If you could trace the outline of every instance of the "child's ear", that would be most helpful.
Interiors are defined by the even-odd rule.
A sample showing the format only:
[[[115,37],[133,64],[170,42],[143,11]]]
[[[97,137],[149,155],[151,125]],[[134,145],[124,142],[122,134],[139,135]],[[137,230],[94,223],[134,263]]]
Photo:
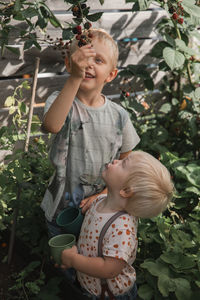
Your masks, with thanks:
[[[124,189],[120,190],[120,196],[122,196],[124,198],[130,198],[132,196],[133,192],[133,190],[131,189]]]
[[[71,70],[70,64],[70,60],[68,56],[66,56],[65,59],[65,65],[68,72],[69,74]]]
[[[117,76],[118,70],[119,69],[114,68],[116,69],[112,70],[106,80],[106,82],[110,82]]]

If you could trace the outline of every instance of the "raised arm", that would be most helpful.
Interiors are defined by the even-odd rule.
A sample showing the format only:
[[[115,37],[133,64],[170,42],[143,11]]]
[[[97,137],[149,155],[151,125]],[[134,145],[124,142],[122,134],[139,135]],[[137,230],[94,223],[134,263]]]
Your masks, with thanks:
[[[122,260],[116,258],[110,257],[87,257],[80,254],[78,254],[76,245],[75,247],[74,245],[71,249],[67,249],[62,252],[62,263],[64,263],[60,266],[64,269],[70,268],[72,267],[78,271],[79,271],[93,277],[100,278],[112,278],[117,276],[122,270],[126,264],[126,262]]]
[[[85,70],[89,63],[89,58],[95,56],[95,52],[91,44],[90,44],[77,49],[71,56],[70,62],[67,58],[66,61],[66,65],[67,69],[70,74],[63,88],[49,109],[45,115],[43,120],[42,129],[48,132],[55,133],[59,132],[62,127],[69,112],[78,90],[82,81],[85,77]]]

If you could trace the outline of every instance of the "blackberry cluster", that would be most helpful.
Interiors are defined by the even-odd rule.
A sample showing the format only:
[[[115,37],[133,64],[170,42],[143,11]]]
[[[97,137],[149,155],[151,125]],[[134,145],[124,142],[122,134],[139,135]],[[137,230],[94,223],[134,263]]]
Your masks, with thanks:
[[[75,35],[76,35],[76,39],[78,40],[78,46],[81,47],[89,43],[91,43],[92,35],[92,33],[88,30],[83,30],[81,26],[82,25],[77,25],[79,26],[74,27],[72,30]],[[90,25],[89,29],[91,27],[91,23]]]
[[[78,41],[78,46],[81,47],[92,42],[92,34],[90,30],[92,26],[92,24],[87,20],[87,16],[89,12],[90,7],[89,7],[84,3],[76,3],[78,4],[74,4],[71,8],[72,13],[75,18],[74,20],[76,24],[77,25],[72,25],[71,24],[70,29],[75,36],[75,37]],[[69,49],[69,46],[72,40],[70,39],[65,42],[64,42],[62,38],[56,38],[56,40],[54,40],[48,35],[46,39],[46,43],[47,42],[54,47],[52,49],[61,51],[62,57],[65,58],[66,54],[66,53]]]
[[[172,5],[169,7],[169,11],[172,15],[172,19],[176,21],[180,24],[183,24],[184,20],[181,16],[184,16],[184,10],[182,4],[181,6],[181,2],[180,0],[177,4],[177,7],[176,7]]]
[[[73,16],[75,16],[77,21],[79,25],[76,26],[72,28],[72,32],[76,35],[76,39],[80,42],[78,42],[78,46],[81,47],[91,42],[92,35],[91,34],[88,30],[91,28],[92,24],[86,20],[84,23],[84,19],[86,19],[86,18],[89,11],[89,7],[84,3],[80,4],[80,3],[72,6],[72,8],[71,8]],[[80,25],[82,22],[83,26]]]

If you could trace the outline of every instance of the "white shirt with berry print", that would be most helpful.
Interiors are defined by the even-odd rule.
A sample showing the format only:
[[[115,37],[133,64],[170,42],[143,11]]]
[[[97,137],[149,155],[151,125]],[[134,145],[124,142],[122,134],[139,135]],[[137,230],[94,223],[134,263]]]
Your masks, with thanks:
[[[107,279],[108,286],[114,295],[122,295],[131,289],[136,279],[136,272],[132,265],[136,257],[137,247],[138,242],[137,239],[137,218],[127,214],[125,214],[117,218],[109,227],[103,239],[103,255],[119,259],[123,259],[127,264],[126,265],[119,275],[111,279]],[[84,220],[81,230],[77,246],[80,254],[89,257],[98,257],[98,241],[101,230],[105,223],[116,213],[98,213],[96,209],[100,202],[104,199],[106,195],[100,195],[94,202],[86,214]],[[99,278],[92,277],[80,272],[77,272],[78,279],[82,287],[86,289],[89,293],[97,296],[101,294],[101,282]]]

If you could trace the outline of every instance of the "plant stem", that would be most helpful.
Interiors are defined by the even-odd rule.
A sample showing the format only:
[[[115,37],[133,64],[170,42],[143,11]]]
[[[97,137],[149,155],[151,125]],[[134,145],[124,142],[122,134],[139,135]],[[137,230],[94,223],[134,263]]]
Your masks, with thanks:
[[[187,72],[190,84],[192,85],[192,76],[190,67],[190,63],[188,61],[187,66]]]

